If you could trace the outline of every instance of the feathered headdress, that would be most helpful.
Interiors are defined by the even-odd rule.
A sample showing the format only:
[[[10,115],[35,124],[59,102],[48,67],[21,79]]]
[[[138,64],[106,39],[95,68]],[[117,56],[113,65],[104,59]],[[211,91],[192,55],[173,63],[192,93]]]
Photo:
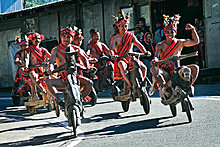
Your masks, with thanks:
[[[32,40],[36,37],[40,37],[42,42],[44,39],[44,35],[37,33],[35,33],[28,36],[29,41],[30,40]]]
[[[178,14],[173,15],[175,16],[169,17],[169,15],[165,15],[164,13],[163,17],[164,15],[164,24],[165,26],[164,30],[169,29],[175,29],[173,30],[177,31],[177,26],[179,23],[179,19],[182,17]]]
[[[60,33],[61,31],[61,36],[64,34],[68,34],[72,36],[73,38],[75,34],[75,32],[71,27],[68,27],[61,29]]]
[[[74,25],[74,30],[75,34],[74,39],[75,39],[79,38],[83,40],[84,38],[82,35],[82,30],[78,28],[75,26]]]
[[[18,34],[20,35],[15,37],[15,42],[21,44],[19,45],[24,45],[24,44],[28,45],[28,38],[25,34],[23,39],[22,36],[21,38],[22,34]]]
[[[117,26],[118,25],[122,23],[127,23],[128,24],[129,23],[129,19],[131,18],[129,15],[129,13],[125,14],[123,13],[125,12],[121,11],[118,13],[118,17],[114,16],[113,15],[114,22]]]

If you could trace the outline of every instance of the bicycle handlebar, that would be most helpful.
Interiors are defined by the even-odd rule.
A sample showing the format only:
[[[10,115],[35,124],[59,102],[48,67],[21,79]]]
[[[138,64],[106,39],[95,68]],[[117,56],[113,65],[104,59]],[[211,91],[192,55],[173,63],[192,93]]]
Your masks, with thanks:
[[[31,69],[41,67],[46,67],[50,64],[48,63],[44,63],[37,65],[28,67],[28,69]]]
[[[172,56],[166,59],[158,61],[155,62],[155,65],[158,65],[163,64],[169,62],[173,62],[177,60],[181,60],[192,57],[197,56],[198,56],[198,51],[195,52],[183,55],[177,56]]]

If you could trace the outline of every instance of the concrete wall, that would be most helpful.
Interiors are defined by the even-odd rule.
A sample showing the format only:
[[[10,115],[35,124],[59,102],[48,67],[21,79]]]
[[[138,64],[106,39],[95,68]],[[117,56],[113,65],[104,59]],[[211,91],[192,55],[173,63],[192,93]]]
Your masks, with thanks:
[[[13,29],[15,30],[11,30],[1,31],[0,34],[0,54],[1,52],[0,59],[0,87],[9,87],[13,85],[14,81],[14,79],[12,71],[12,62],[13,62],[10,55],[10,50],[8,45],[8,41],[14,40],[15,38],[15,36],[19,35],[20,31],[20,29]]]
[[[220,53],[220,1],[218,0],[204,0],[204,4],[205,20],[205,44],[207,59],[207,67],[210,68],[220,68],[220,59],[219,61]]]
[[[52,15],[47,15],[39,17],[39,25],[40,25],[39,27],[40,33],[44,35],[45,37],[45,39],[56,38],[58,39],[58,18],[57,14],[50,14]]]

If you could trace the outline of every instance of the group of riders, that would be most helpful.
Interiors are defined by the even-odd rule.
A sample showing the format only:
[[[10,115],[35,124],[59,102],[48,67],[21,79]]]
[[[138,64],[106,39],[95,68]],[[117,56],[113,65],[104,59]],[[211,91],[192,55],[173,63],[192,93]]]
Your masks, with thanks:
[[[21,50],[16,53],[15,58],[15,64],[19,67],[15,79],[15,83],[20,83],[25,81],[29,81],[29,85],[31,90],[32,100],[38,100],[37,86],[40,90],[42,95],[49,93],[53,96],[58,105],[65,107],[65,105],[61,98],[59,97],[58,92],[66,89],[67,87],[66,82],[67,78],[67,74],[65,70],[55,74],[53,71],[60,66],[66,63],[68,52],[74,52],[74,55],[76,64],[82,66],[82,68],[75,68],[75,76],[80,82],[81,98],[85,101],[89,99],[88,95],[91,91],[93,85],[93,81],[83,75],[85,72],[96,71],[92,73],[99,75],[98,72],[102,65],[106,63],[98,62],[99,59],[107,53],[111,60],[107,64],[111,65],[114,71],[114,81],[124,79],[127,84],[127,89],[132,88],[132,84],[127,75],[128,71],[133,69],[130,57],[120,58],[116,58],[127,53],[133,52],[133,45],[137,46],[141,52],[145,54],[148,57],[152,56],[138,40],[133,33],[129,32],[128,31],[129,16],[124,14],[123,12],[119,12],[118,16],[114,18],[114,23],[118,28],[119,32],[112,35],[110,42],[109,47],[100,41],[100,31],[92,28],[90,32],[92,38],[89,42],[85,51],[80,47],[84,38],[80,29],[74,27],[74,29],[67,27],[60,30],[60,35],[61,43],[52,49],[51,54],[47,49],[40,47],[40,43],[44,40],[44,36],[38,33],[31,34],[25,39],[18,38]],[[176,14],[174,17],[164,16],[164,26],[165,24],[164,33],[167,38],[156,45],[156,49],[153,60],[151,60],[151,64],[152,68],[150,70],[153,75],[153,83],[150,89],[151,94],[156,90],[158,90],[158,85],[162,86],[162,91],[168,95],[168,98],[172,94],[170,78],[174,69],[173,63],[168,63],[158,66],[154,65],[156,61],[165,59],[175,55],[181,55],[182,48],[193,46],[199,43],[199,38],[194,27],[190,24],[186,25],[185,30],[192,30],[192,39],[179,39],[175,38],[177,31],[177,26],[180,16]],[[192,81],[190,86],[192,86],[198,75],[199,69],[197,65],[193,64],[186,66],[191,70],[192,76]],[[147,72],[147,66],[141,62],[140,67],[142,78],[146,80]],[[46,71],[44,67],[37,66],[48,62],[48,67]],[[46,78],[39,78],[46,73],[50,76]],[[66,51],[68,47],[69,51]],[[95,64],[91,63],[95,61]],[[34,67],[36,68],[29,68]]]

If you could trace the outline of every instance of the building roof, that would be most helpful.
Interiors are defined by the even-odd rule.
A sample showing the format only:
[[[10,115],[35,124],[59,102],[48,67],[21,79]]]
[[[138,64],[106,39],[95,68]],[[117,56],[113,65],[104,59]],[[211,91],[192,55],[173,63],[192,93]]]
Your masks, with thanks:
[[[0,17],[6,16],[5,17],[12,15],[14,15],[24,12],[39,10],[43,8],[51,7],[56,6],[54,7],[58,6],[62,6],[62,4],[66,4],[70,3],[74,4],[75,3],[74,1],[76,0],[59,0],[61,1],[52,2],[45,4],[32,7],[24,9],[11,12],[1,13],[0,12]]]

